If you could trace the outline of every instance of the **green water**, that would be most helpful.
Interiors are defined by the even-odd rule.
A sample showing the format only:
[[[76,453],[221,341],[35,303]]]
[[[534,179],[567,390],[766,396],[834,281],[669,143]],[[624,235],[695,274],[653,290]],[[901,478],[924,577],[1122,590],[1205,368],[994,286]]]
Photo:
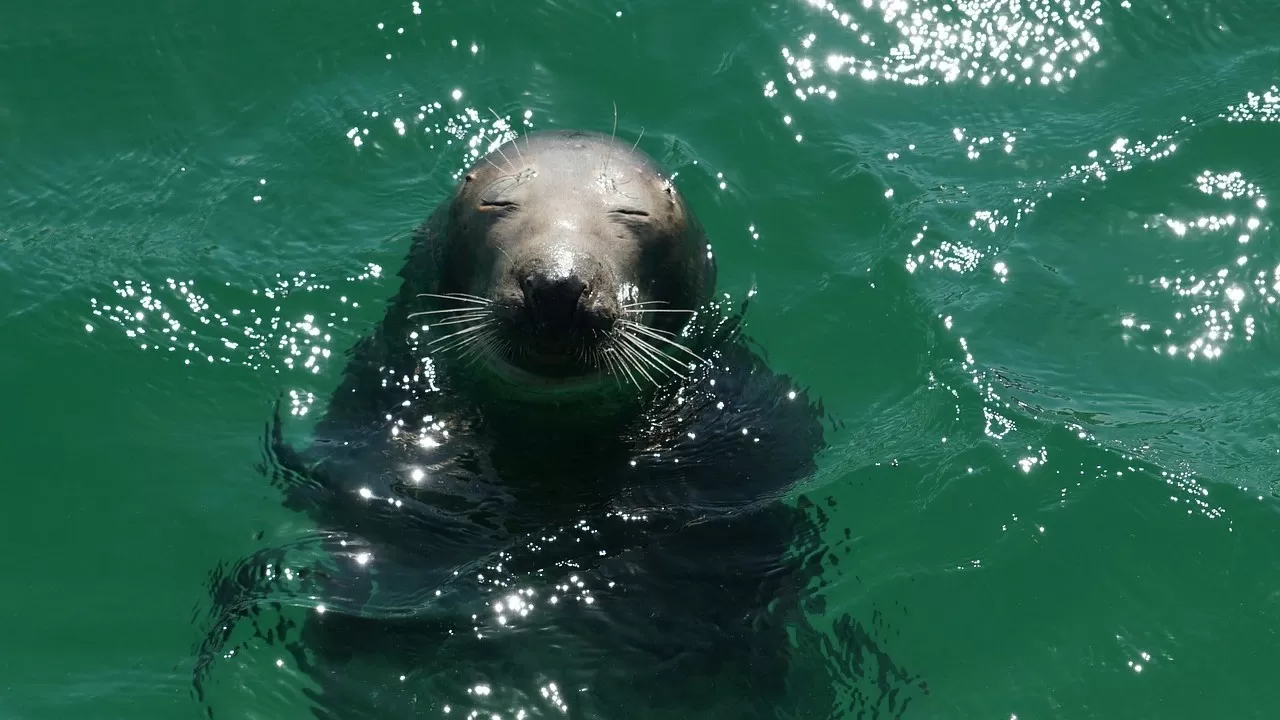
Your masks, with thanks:
[[[829,605],[879,629],[892,658],[927,680],[930,693],[913,701],[905,718],[1273,718],[1280,709],[1280,595],[1276,339],[1280,270],[1273,193],[1280,189],[1280,10],[1261,0],[1146,2],[975,0],[710,1],[493,0],[347,3],[12,2],[0,23],[0,366],[5,404],[4,594],[0,597],[0,719],[198,717],[189,678],[210,569],[296,524],[257,472],[263,427],[278,392],[318,411],[341,372],[342,351],[381,314],[412,226],[422,220],[465,164],[470,141],[495,137],[495,112],[520,128],[613,128],[672,169],[712,236],[726,292],[757,291],[746,325],[777,367],[801,379],[841,424],[807,492],[833,498]],[[245,717],[300,717],[285,691],[228,700]]]

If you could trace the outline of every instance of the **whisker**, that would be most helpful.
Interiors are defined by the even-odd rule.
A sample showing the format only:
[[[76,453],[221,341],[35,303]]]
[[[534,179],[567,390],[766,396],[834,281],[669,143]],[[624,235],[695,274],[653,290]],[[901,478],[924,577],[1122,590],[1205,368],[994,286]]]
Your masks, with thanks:
[[[489,313],[488,308],[482,309],[470,306],[463,306],[455,308],[435,310],[421,311],[410,313],[407,317],[411,318],[426,315],[449,314],[476,313]]]
[[[675,370],[662,361],[652,356],[651,349],[646,346],[637,345],[634,338],[626,338],[646,366],[652,369],[658,376],[673,375],[682,379],[686,378],[683,374]]]
[[[631,308],[644,306],[654,304],[671,304],[667,301],[661,300],[651,300],[625,304],[620,307],[625,308]]]
[[[502,150],[502,146],[501,143],[496,143],[494,148],[507,164],[509,169],[513,166],[511,162]]]
[[[522,166],[525,163],[518,145],[519,134],[517,131],[515,140],[512,144],[517,153],[518,158],[520,158]],[[493,116],[498,120],[500,124],[506,121],[501,117],[491,108],[491,107],[488,108]],[[510,128],[510,123],[507,124]]]
[[[618,120],[618,113],[616,101],[612,101],[613,109],[613,127],[611,132],[610,145],[609,151],[606,156],[606,160],[604,164],[604,172],[607,176],[609,170],[613,146],[613,141],[616,140],[616,132]]]
[[[682,372],[670,366],[667,361],[678,364],[677,361],[659,350],[633,335],[625,334],[624,339],[629,342],[635,347],[649,356],[653,360],[658,363],[664,368],[681,379],[687,379],[687,376]]]
[[[618,341],[612,338],[609,349],[612,350],[614,355],[613,360],[618,368],[627,376],[630,381],[638,390],[640,386],[629,367],[624,356],[621,352],[618,346]]]
[[[646,308],[635,309],[629,308],[623,308],[624,312],[633,314],[656,313],[674,313],[697,314],[697,311],[684,309],[668,309]]]
[[[596,352],[600,360],[606,368],[607,374],[614,379],[615,383],[621,386],[622,380],[614,364],[614,360],[605,348],[597,348]]]
[[[624,344],[620,343],[617,346],[620,352],[626,357],[632,361],[632,369],[644,376],[652,384],[656,387],[658,384],[644,368],[644,358],[638,354],[638,352]]]
[[[633,146],[632,151],[635,151],[639,144],[641,139],[642,139],[645,131],[645,128],[642,126],[641,130],[634,145]]]
[[[478,356],[476,355],[482,347],[482,343],[484,336],[483,334],[479,336],[469,337],[465,343],[459,347],[456,353],[456,358],[464,366],[470,366]]]
[[[641,326],[650,332],[659,334],[666,338],[677,339],[681,336],[671,331],[647,326]],[[621,323],[627,326],[637,324],[632,321],[626,320]]]
[[[652,338],[666,343],[683,351],[703,363],[708,363],[708,361],[684,345],[674,340],[668,338],[643,325],[629,321],[624,320],[621,324],[636,332],[646,335]]]
[[[491,326],[494,321],[488,321],[481,324],[473,326],[439,337],[427,344],[432,345],[462,335],[472,333]]]
[[[448,354],[465,348],[476,341],[477,336],[468,335],[455,339],[449,344],[434,349],[441,354]]]
[[[470,366],[480,359],[486,352],[490,352],[498,340],[497,332],[493,330],[488,331],[479,335],[467,338],[469,342],[465,350],[460,354],[459,358],[465,360],[465,366]]]
[[[432,297],[436,298],[454,300],[484,305],[488,305],[493,304],[491,300],[479,296],[461,293],[440,294],[430,293],[420,293],[417,297]]]
[[[517,155],[521,162],[522,166],[528,165],[524,159],[521,151],[518,144],[519,134],[517,133],[512,144],[517,153]]]
[[[429,327],[443,326],[467,323],[474,323],[490,317],[490,313],[483,313],[476,316],[471,316],[430,323]]]

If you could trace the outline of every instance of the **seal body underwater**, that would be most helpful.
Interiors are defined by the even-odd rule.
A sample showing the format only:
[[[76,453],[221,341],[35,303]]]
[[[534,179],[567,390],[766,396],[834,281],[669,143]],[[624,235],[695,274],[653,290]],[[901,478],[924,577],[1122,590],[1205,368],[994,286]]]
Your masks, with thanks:
[[[197,692],[240,619],[275,624],[260,635],[287,648],[315,687],[314,714],[326,718],[414,717],[764,718],[797,704],[787,687],[792,651],[787,628],[810,631],[802,606],[823,552],[814,508],[783,501],[811,474],[824,441],[820,407],[750,348],[736,319],[715,303],[715,263],[702,227],[679,191],[648,155],[605,134],[549,130],[509,141],[482,156],[415,234],[383,321],[353,348],[342,379],[304,450],[284,442],[278,414],[270,434],[270,470],[287,506],[307,515],[317,530],[248,556],[214,580],[215,630],[206,638],[197,672]],[[816,715],[829,713],[830,688],[817,681]]]

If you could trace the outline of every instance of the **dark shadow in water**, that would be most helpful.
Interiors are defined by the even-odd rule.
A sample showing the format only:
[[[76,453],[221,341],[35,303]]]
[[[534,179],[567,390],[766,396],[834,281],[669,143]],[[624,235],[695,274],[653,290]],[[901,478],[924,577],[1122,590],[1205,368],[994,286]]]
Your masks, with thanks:
[[[877,641],[877,629],[845,617],[835,621],[833,633],[819,633],[806,619],[824,614],[819,596],[825,515],[803,496],[795,508],[783,500],[815,470],[815,457],[824,447],[821,407],[785,376],[772,372],[738,332],[741,316],[711,307],[692,342],[712,363],[701,375],[638,402],[624,392],[612,400],[536,408],[418,350],[410,339],[418,323],[408,318],[430,286],[433,221],[427,221],[412,243],[400,291],[379,328],[355,347],[347,371],[306,451],[295,450],[282,439],[278,410],[268,435],[266,471],[289,507],[314,520],[316,532],[264,549],[212,574],[211,632],[200,646],[194,686],[200,703],[215,716],[205,685],[214,664],[226,670],[240,660],[231,638],[251,619],[254,642],[283,646],[307,677],[312,711],[319,718],[454,717],[684,718],[899,717],[928,686],[892,661]]]

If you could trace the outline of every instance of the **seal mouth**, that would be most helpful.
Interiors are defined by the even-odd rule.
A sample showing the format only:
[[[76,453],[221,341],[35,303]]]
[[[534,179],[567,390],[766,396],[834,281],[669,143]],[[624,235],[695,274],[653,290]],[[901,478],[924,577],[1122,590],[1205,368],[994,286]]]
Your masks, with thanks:
[[[420,297],[436,298],[455,306],[412,313],[410,317],[427,317],[428,349],[470,365],[483,360],[483,365],[522,384],[574,386],[609,377],[639,390],[648,385],[655,387],[675,379],[686,379],[695,364],[708,362],[686,345],[676,333],[643,324],[642,319],[650,312],[696,313],[691,310],[671,310],[654,308],[660,301],[640,302],[621,306],[620,317],[584,321],[580,327],[550,326],[531,317],[519,303],[497,302],[483,297],[460,293],[439,294],[423,293]]]

